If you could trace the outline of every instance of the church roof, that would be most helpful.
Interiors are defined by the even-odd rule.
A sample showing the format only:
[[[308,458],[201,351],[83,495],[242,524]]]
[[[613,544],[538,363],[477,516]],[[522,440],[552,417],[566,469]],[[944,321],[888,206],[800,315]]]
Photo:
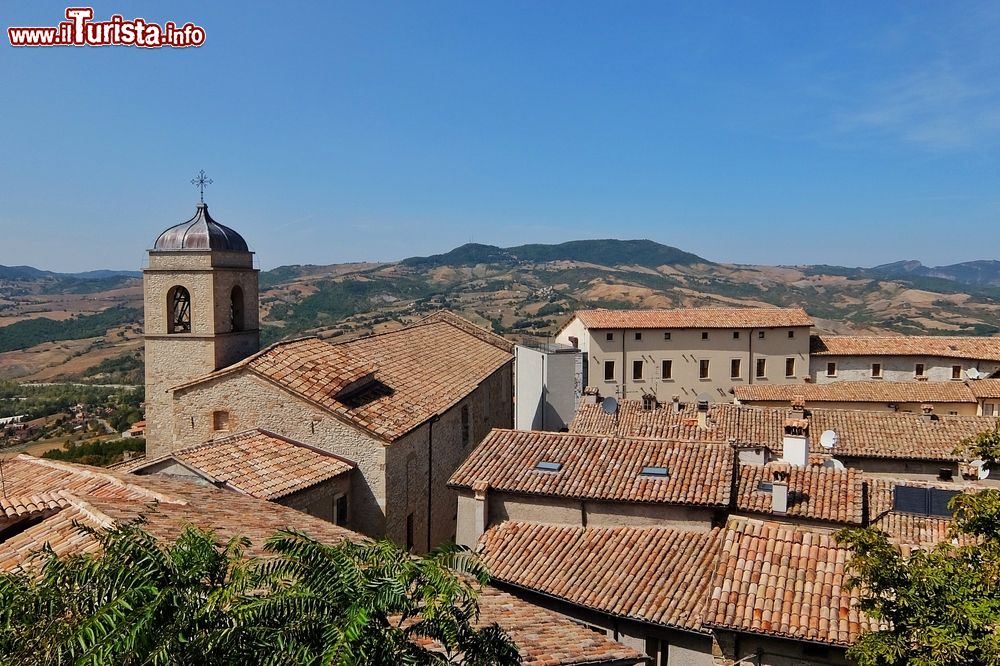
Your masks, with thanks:
[[[248,371],[327,410],[343,420],[374,435],[385,442],[395,441],[434,416],[442,414],[476,389],[479,385],[513,358],[512,354],[491,341],[444,320],[435,320],[334,345],[314,337],[278,343],[234,365],[174,388],[177,392],[239,371]]]
[[[356,466],[332,454],[260,429],[254,429],[169,453],[156,459],[142,461],[130,470],[139,475],[145,470],[172,459],[210,481],[260,499],[278,500],[350,471]]]
[[[167,229],[155,240],[153,251],[205,250],[249,252],[248,245],[241,235],[234,230],[215,221],[209,214],[207,204],[199,203],[195,214],[191,219]]]

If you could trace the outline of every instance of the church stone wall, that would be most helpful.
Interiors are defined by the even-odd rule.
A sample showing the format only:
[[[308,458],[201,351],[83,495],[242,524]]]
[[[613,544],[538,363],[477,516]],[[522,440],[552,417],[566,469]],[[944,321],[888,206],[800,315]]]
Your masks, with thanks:
[[[335,501],[338,496],[344,495],[348,496],[348,522],[352,514],[351,497],[351,473],[346,473],[291,495],[278,499],[277,503],[303,512],[315,517],[331,522],[335,522]]]
[[[407,514],[413,514],[413,549],[419,553],[428,549],[428,495],[430,499],[430,547],[455,541],[457,529],[457,492],[447,487],[447,481],[457,468],[494,427],[511,428],[513,421],[512,381],[512,362],[507,364],[481,383],[474,391],[453,406],[432,423],[426,423],[392,444],[386,452],[386,486],[388,490],[386,520],[386,535],[405,547]],[[462,445],[462,408],[467,406],[469,417],[469,442]]]
[[[257,427],[331,452],[356,464],[358,470],[352,475],[348,527],[378,538],[385,534],[386,487],[385,482],[385,444],[340,420],[323,410],[244,370],[174,392],[173,410],[173,449],[182,448]],[[229,430],[213,432],[213,415],[215,411],[229,411]]]

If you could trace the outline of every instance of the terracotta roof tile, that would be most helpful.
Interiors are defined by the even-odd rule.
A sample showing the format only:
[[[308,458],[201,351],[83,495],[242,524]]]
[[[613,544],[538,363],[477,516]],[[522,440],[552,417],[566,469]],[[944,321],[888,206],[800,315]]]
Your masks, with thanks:
[[[235,365],[173,389],[182,390],[229,373],[246,369],[316,404],[343,419],[389,442],[398,439],[431,417],[442,413],[473,391],[483,381],[513,359],[511,353],[500,348],[495,342],[442,319],[413,325],[399,330],[335,344],[312,338],[279,343]]]
[[[813,321],[802,308],[766,308],[702,308],[655,310],[648,309],[636,310],[617,310],[601,309],[579,311],[574,314],[589,328],[599,329],[698,328],[759,328],[813,326]]]
[[[837,431],[839,441],[832,454],[837,457],[871,457],[895,459],[952,461],[961,459],[953,450],[964,439],[995,426],[997,417],[941,415],[931,422],[911,413],[821,409],[810,409],[810,431],[813,441],[826,429]],[[727,404],[713,404],[709,407],[707,428],[696,427],[696,410],[690,407],[675,414],[669,405],[648,411],[643,409],[641,400],[620,401],[617,418],[604,412],[599,405],[581,405],[570,427],[571,433],[616,434],[622,437],[649,437],[721,442],[733,440],[739,445],[765,445],[780,454],[784,432],[783,425],[791,410],[775,407],[755,407]]]
[[[981,490],[986,487],[977,482],[956,482],[956,483],[904,481],[892,479],[873,478],[868,480],[871,525],[886,532],[892,541],[905,548],[927,548],[951,538],[950,532],[952,525],[951,518],[894,511],[895,488],[900,485],[912,487],[930,487],[969,493]]]
[[[457,327],[469,334],[489,343],[506,352],[513,353],[515,347],[514,343],[491,331],[479,326],[448,310],[438,310],[419,320],[418,323],[426,323],[445,322]]]
[[[832,535],[753,520],[732,521],[726,531],[705,621],[705,625],[736,631],[770,635],[843,646],[853,644],[862,631],[872,627],[872,621],[860,612],[854,595],[844,588],[849,551],[839,546]]]
[[[702,616],[709,597],[711,581],[721,541],[721,531],[695,532],[659,527],[629,528],[625,527],[607,528],[562,527],[528,523],[504,522],[488,530],[480,540],[479,550],[496,580],[563,599],[569,602],[616,616],[693,631],[703,631]]]
[[[480,623],[497,622],[508,634],[518,647],[522,662],[526,666],[565,666],[611,664],[618,666],[638,664],[648,661],[642,652],[624,645],[558,614],[522,601],[514,596],[491,587],[482,589],[479,599]]]
[[[933,382],[927,381],[883,381],[861,380],[857,381],[841,381],[818,384],[760,384],[737,386],[734,390],[735,398],[743,403],[766,401],[789,403],[795,395],[804,397],[807,407],[813,402],[864,402],[887,403],[976,403],[975,396],[966,383],[946,381]]]
[[[455,472],[448,483],[452,486],[470,488],[477,482],[486,482],[491,490],[590,499],[714,506],[725,506],[729,501],[734,452],[726,445],[714,445],[701,443],[592,436],[558,433],[494,429]],[[664,478],[642,474],[642,467],[667,467],[668,475]],[[535,465],[543,461],[562,465],[557,471],[540,471]]]
[[[982,380],[967,381],[966,384],[974,396],[979,399],[991,399],[1000,398],[1000,379],[980,379]]]
[[[207,476],[211,481],[225,484],[242,493],[263,499],[272,500],[282,498],[352,470],[354,465],[336,456],[266,431],[255,429],[173,452],[154,460],[145,460],[131,469],[132,473],[139,474],[145,469],[167,460],[173,459]]]
[[[961,359],[1000,361],[1000,337],[920,336],[822,336],[811,336],[811,355],[816,356],[932,356]]]
[[[786,516],[849,525],[861,525],[863,516],[863,477],[861,472],[853,469],[837,470],[814,466],[802,468],[789,466],[788,472],[789,502]],[[772,514],[772,493],[761,489],[761,482],[771,482],[768,465],[740,465],[737,498],[737,510],[749,513]]]
[[[6,486],[24,496],[63,496],[67,506],[17,534],[0,542],[0,570],[32,567],[30,556],[48,543],[59,556],[96,552],[99,545],[76,525],[80,523],[100,528],[145,514],[147,529],[160,539],[175,539],[188,524],[212,530],[221,541],[241,534],[251,540],[250,555],[262,555],[263,542],[281,528],[297,528],[326,543],[365,537],[304,513],[274,503],[175,478],[155,476],[134,477],[96,468],[42,460],[23,454],[4,463]],[[514,640],[525,664],[532,666],[580,666],[606,663],[637,664],[645,658],[640,652],[605,637],[559,615],[527,603],[494,588],[484,588],[479,599],[481,623],[497,622]]]

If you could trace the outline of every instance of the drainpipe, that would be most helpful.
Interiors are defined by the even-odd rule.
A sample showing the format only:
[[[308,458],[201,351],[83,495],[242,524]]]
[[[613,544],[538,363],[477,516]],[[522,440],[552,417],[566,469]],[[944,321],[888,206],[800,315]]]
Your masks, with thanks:
[[[625,337],[625,330],[621,329],[622,345],[622,395],[619,397],[623,400],[625,400],[627,396],[627,381],[626,360]]]
[[[431,551],[431,546],[432,504],[432,493],[433,471],[432,463],[433,459],[432,455],[433,443],[433,424],[441,419],[439,415],[434,415],[428,422],[429,431],[428,436],[428,473],[427,496],[427,533],[426,537],[427,551]]]

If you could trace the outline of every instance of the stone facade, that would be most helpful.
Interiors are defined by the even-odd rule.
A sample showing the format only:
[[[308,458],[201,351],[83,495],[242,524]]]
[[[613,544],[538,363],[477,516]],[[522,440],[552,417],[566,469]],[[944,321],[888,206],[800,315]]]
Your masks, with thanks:
[[[243,369],[174,391],[172,405],[172,451],[251,428],[260,428],[331,452],[357,465],[351,484],[349,527],[374,537],[385,536],[404,546],[408,542],[419,552],[456,538],[456,493],[444,484],[460,463],[493,427],[509,427],[512,423],[512,374],[509,362],[453,407],[389,444],[319,407]],[[468,409],[469,443],[462,445],[462,409]],[[226,412],[226,430],[215,430],[217,412]]]
[[[171,450],[170,428],[171,400],[169,389],[241,360],[259,350],[258,270],[253,269],[252,253],[199,251],[150,251],[148,267],[144,271],[145,370],[147,438],[147,452],[152,458]],[[170,329],[170,297],[175,286],[188,290],[191,306],[191,332],[172,333]],[[238,286],[242,292],[242,324],[237,331],[232,324],[233,289]]]

